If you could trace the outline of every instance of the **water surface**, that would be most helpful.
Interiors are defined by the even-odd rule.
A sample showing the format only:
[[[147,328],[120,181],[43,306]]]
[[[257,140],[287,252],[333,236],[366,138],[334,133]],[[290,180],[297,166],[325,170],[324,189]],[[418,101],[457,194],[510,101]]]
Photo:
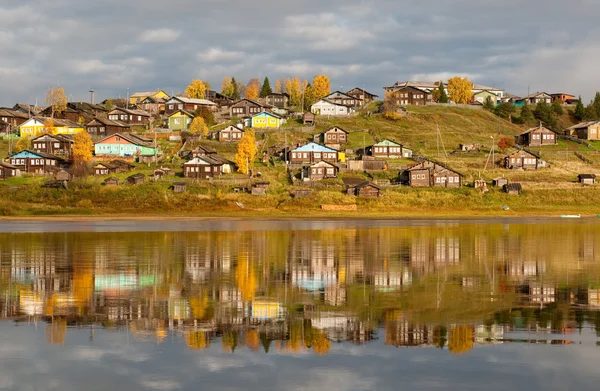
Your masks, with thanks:
[[[338,221],[68,222],[0,222],[0,389],[29,390],[171,390],[186,389],[327,390],[532,389],[597,389],[600,373],[596,368],[600,355],[600,226],[595,220],[565,221],[531,219],[527,220]]]

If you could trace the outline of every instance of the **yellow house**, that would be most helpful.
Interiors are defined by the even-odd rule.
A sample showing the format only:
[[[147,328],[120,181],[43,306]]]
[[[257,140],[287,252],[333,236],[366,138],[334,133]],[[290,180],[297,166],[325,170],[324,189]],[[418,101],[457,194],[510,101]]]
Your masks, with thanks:
[[[138,104],[142,102],[144,100],[149,97],[155,99],[159,98],[161,99],[165,99],[165,100],[169,99],[169,95],[165,92],[161,90],[157,90],[155,91],[137,92],[132,94],[129,98],[129,104]]]
[[[252,317],[256,319],[264,320],[273,319],[278,319],[282,317],[284,310],[280,303],[278,302],[267,300],[255,300],[252,304]]]
[[[44,123],[49,120],[52,120],[54,124],[53,134],[75,134],[86,130],[83,125],[71,121],[60,119],[55,119],[40,117],[34,117],[23,123],[19,128],[21,137],[36,137],[45,133],[46,133]]]
[[[262,111],[262,112],[254,115],[251,119],[251,128],[279,128],[282,123],[282,118],[274,114]]]

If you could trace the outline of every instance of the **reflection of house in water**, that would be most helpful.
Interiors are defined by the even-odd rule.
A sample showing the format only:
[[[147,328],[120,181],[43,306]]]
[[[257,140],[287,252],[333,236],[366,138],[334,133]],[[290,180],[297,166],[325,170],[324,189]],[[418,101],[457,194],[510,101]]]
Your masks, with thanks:
[[[546,273],[546,261],[508,261],[506,268],[506,274],[514,280],[523,280],[543,275]]]
[[[390,319],[385,322],[385,344],[400,347],[418,347],[416,346],[426,347],[433,346],[432,341],[432,328],[428,326],[412,324],[404,320],[394,320]]]
[[[199,282],[207,280],[213,272],[229,272],[231,268],[231,249],[229,245],[230,241],[223,241],[223,246],[216,247],[215,245],[195,246],[186,246],[184,251],[185,265],[185,272],[189,275],[193,282]]]
[[[338,281],[334,252],[335,248],[333,245],[327,246],[322,246],[319,242],[311,241],[308,247],[304,246],[300,247],[299,253],[295,254],[297,258],[293,259],[290,272],[292,284],[300,288],[311,292],[320,291],[324,291],[326,287],[336,285]]]
[[[338,285],[332,285],[325,287],[324,298],[325,303],[334,306],[340,306],[345,305],[346,301],[347,293],[345,285],[340,284]]]
[[[475,327],[475,342],[479,344],[499,344],[503,343],[504,335],[504,327],[496,324],[488,325],[479,325]]]
[[[547,283],[531,282],[528,287],[529,298],[532,303],[541,303],[539,304],[553,303],[556,301],[557,289],[555,285]]]
[[[62,280],[57,270],[57,252],[48,250],[41,247],[35,247],[27,251],[20,251],[13,248],[11,256],[11,278],[14,283],[31,286],[32,291],[45,296],[54,292],[67,290],[70,285],[70,280],[64,272]]]
[[[460,261],[460,241],[458,237],[442,237],[433,238],[423,237],[418,237],[413,240],[411,244],[410,261],[411,267],[415,273],[428,273],[444,266],[457,265]]]
[[[309,315],[311,316],[311,326],[320,330],[324,331],[328,339],[335,342],[347,341],[350,333],[350,328],[357,323],[351,321],[347,316],[341,313],[329,312],[320,312]]]
[[[377,290],[384,291],[390,291],[398,289],[402,287],[410,286],[412,282],[412,274],[410,270],[383,270],[381,271],[376,271],[373,277],[373,284]]]
[[[250,315],[253,321],[263,322],[266,321],[271,321],[282,320],[285,315],[285,310],[283,306],[279,302],[265,299],[261,299],[252,301]]]
[[[242,297],[241,291],[235,287],[222,284],[214,290],[209,292],[209,296],[216,302],[214,318],[217,323],[228,325],[239,324],[243,323],[245,306]]]

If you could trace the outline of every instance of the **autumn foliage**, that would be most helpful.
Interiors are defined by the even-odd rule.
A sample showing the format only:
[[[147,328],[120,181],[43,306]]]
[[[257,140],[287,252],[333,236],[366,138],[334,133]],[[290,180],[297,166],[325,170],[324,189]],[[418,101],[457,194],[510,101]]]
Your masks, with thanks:
[[[205,82],[201,80],[192,80],[191,84],[186,87],[185,93],[189,98],[198,99],[204,99],[205,97],[205,93],[207,89]]]
[[[474,345],[474,336],[472,327],[468,326],[455,326],[450,330],[449,337],[449,343],[448,345],[449,351],[455,354],[460,354],[465,353],[472,349]]]
[[[515,142],[513,138],[510,138],[504,137],[500,139],[498,143],[498,147],[503,150],[505,150],[514,146],[515,144]]]
[[[85,172],[85,166],[91,161],[92,157],[92,153],[94,146],[92,139],[89,133],[84,131],[74,135],[73,140],[73,147],[72,147],[75,169],[81,174]]]
[[[314,77],[312,85],[314,92],[316,100],[320,99],[330,94],[330,82],[329,78],[325,75],[319,75]]]
[[[191,122],[189,130],[190,134],[200,134],[206,136],[208,133],[208,127],[203,117],[197,116]]]
[[[255,78],[252,78],[248,83],[245,88],[244,95],[246,98],[255,100],[259,98],[260,94],[260,88],[261,88],[259,79]]]
[[[235,157],[235,163],[238,168],[238,171],[247,175],[254,165],[254,160],[257,153],[256,140],[254,130],[248,128],[244,133],[244,134],[238,146],[237,153]]]
[[[56,131],[54,120],[50,118],[45,121],[44,120],[44,124],[43,129],[44,133],[54,135]]]
[[[456,76],[456,77],[449,79],[447,86],[448,91],[449,99],[455,103],[460,104],[467,104],[471,102],[473,97],[472,87],[473,89],[473,83],[466,78]]]
[[[45,103],[51,107],[51,115],[53,118],[55,114],[59,114],[65,111],[67,107],[67,99],[63,88],[58,87],[56,88],[49,88],[45,98]]]

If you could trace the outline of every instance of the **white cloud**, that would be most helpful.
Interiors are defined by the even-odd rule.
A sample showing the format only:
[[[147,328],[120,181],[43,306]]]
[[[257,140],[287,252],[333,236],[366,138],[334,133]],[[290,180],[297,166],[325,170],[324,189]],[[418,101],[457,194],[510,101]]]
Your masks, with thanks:
[[[143,379],[139,381],[143,387],[154,390],[161,390],[161,391],[178,389],[181,388],[180,384],[174,380],[162,379]]]
[[[230,51],[212,47],[197,55],[197,59],[202,62],[222,62],[243,61],[247,61],[244,57],[244,53],[239,51]]]
[[[147,30],[141,33],[138,39],[140,42],[149,43],[164,43],[176,41],[180,36],[182,32],[167,28],[161,28],[159,29]]]

